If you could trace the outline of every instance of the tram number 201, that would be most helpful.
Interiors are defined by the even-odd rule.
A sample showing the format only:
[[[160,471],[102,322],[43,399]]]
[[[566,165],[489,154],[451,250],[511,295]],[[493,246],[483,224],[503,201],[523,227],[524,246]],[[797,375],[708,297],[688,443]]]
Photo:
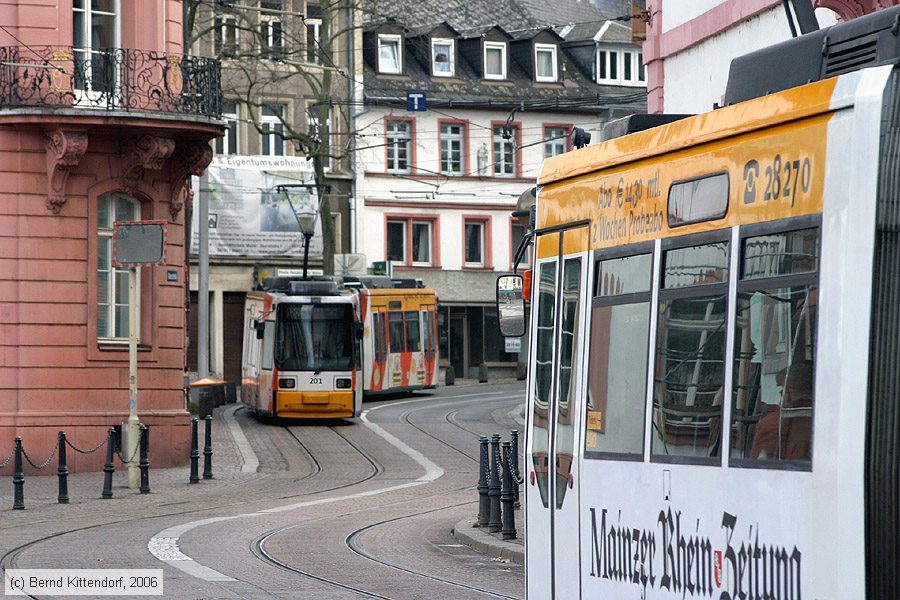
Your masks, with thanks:
[[[764,201],[769,201],[782,199],[791,201],[791,207],[795,203],[798,191],[805,195],[809,193],[811,185],[812,174],[810,157],[795,159],[783,158],[780,154],[776,154],[770,161],[763,161],[762,166],[758,160],[751,160],[746,163],[743,170],[744,190],[744,204],[751,204],[757,202],[758,188],[762,188],[762,197]]]
[[[323,378],[321,377],[310,377],[309,382],[309,384],[316,385],[322,385],[323,383]]]

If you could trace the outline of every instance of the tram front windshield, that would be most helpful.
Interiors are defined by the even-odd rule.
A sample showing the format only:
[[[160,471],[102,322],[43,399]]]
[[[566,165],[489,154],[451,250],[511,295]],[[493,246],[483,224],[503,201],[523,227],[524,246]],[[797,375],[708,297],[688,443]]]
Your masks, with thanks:
[[[278,324],[276,338],[275,367],[281,371],[344,371],[351,370],[353,365],[352,337],[353,327],[353,316],[351,304],[307,304],[293,303],[279,305]]]

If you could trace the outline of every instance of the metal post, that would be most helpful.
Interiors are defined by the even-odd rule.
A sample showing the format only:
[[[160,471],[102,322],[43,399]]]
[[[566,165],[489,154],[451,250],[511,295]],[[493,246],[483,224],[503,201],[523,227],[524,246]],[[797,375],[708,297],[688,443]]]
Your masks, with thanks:
[[[201,480],[198,475],[198,462],[199,458],[198,441],[198,417],[192,417],[191,424],[191,443],[190,462],[191,460],[189,483],[197,483]]]
[[[129,301],[129,415],[127,422],[125,441],[125,455],[130,458],[127,464],[128,482],[129,488],[133,489],[139,487],[139,473],[138,468],[133,459],[138,446],[139,422],[137,407],[137,339],[138,335],[137,288],[137,268],[130,268],[129,273],[128,283]]]
[[[198,379],[208,378],[209,372],[209,254],[209,204],[208,193],[201,188],[198,192],[199,205],[198,230],[199,253],[198,260],[198,325],[196,345],[197,351],[197,357]]]
[[[303,269],[303,280],[306,281],[307,279],[307,272],[308,258],[310,242],[312,234],[308,235],[304,233],[303,235],[304,239],[304,246]]]
[[[501,492],[501,487],[499,474],[500,462],[500,435],[496,433],[491,436],[491,443],[490,477],[489,484],[490,514],[488,526],[488,530],[493,533],[501,531],[502,527],[500,498]]]
[[[58,503],[65,504],[69,503],[67,483],[68,470],[67,465],[66,442],[66,436],[65,431],[60,431],[58,439]]]
[[[212,479],[212,457],[213,453],[212,448],[211,431],[212,419],[212,415],[207,415],[205,419],[205,442],[203,454],[204,456],[204,462],[203,479]]]
[[[24,478],[22,458],[22,442],[20,436],[16,436],[14,448],[14,473],[13,477],[14,491],[14,499],[13,510],[22,510],[25,508],[24,501]]]
[[[502,539],[507,540],[516,539],[517,535],[515,524],[514,509],[515,497],[513,491],[513,477],[511,469],[512,463],[510,442],[502,442],[503,463],[502,484],[500,500],[502,507]]]
[[[519,460],[519,445],[518,440],[519,432],[515,429],[511,429],[511,445],[513,485],[513,490],[515,498],[515,508],[521,508],[519,482],[521,478]]]
[[[104,474],[104,484],[101,496],[104,499],[109,499],[113,497],[112,486],[112,479],[115,468],[114,461],[114,443],[115,429],[111,427],[108,431],[106,463],[103,468]]]
[[[478,527],[486,527],[488,523],[490,514],[490,503],[488,493],[489,464],[488,443],[488,438],[485,436],[480,436],[480,449],[479,478],[477,488],[479,495],[479,506],[478,519],[477,523]]]
[[[140,461],[139,465],[140,471],[140,493],[145,494],[150,492],[149,477],[149,461],[148,457],[149,445],[149,427],[141,423],[140,428]]]

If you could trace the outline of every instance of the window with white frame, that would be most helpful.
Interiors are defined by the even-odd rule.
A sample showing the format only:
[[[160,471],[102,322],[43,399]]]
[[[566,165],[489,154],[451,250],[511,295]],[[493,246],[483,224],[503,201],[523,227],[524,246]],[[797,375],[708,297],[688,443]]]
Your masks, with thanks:
[[[386,126],[387,162],[387,172],[408,173],[411,169],[411,145],[412,141],[411,128],[411,122],[407,120],[388,120]]]
[[[284,156],[283,123],[285,109],[284,105],[279,105],[265,104],[262,109],[262,114],[261,123],[263,131],[261,135],[262,146],[261,153],[267,156]]]
[[[597,83],[603,83],[620,85],[641,86],[646,85],[645,69],[643,62],[642,52],[635,50],[630,50],[619,48],[602,47],[597,49],[596,63]]]
[[[493,128],[493,152],[494,150],[493,172],[495,176],[504,177],[513,177],[517,175],[516,168],[516,152],[515,145],[518,135],[518,127],[514,126],[495,125]]]
[[[462,175],[465,152],[465,129],[463,124],[455,123],[442,123],[440,131],[441,169],[441,174],[450,175]]]
[[[125,338],[129,337],[129,279],[132,275],[130,269],[115,267],[112,262],[113,252],[113,229],[115,221],[132,221],[140,219],[140,203],[135,199],[120,193],[106,193],[97,198],[97,224],[98,246],[97,269],[97,336],[104,339]],[[141,282],[138,276],[137,285]],[[139,291],[136,297],[140,298]]]
[[[432,51],[432,72],[434,76],[443,77],[452,77],[455,73],[455,43],[453,39],[434,38],[431,43]]]
[[[214,52],[218,55],[233,55],[238,48],[238,29],[235,15],[217,15],[216,20],[214,47]]]
[[[239,120],[237,102],[225,100],[222,104],[222,117],[226,124],[224,136],[216,139],[215,145],[217,154],[237,154],[238,150],[238,124]]]
[[[495,42],[485,41],[483,61],[484,65],[484,79],[490,79],[501,80],[506,79],[507,65],[506,53],[507,49],[507,44],[503,42]]]
[[[330,168],[332,159],[331,150],[332,147],[331,140],[333,129],[333,113],[330,107],[327,110],[324,122],[320,122],[319,106],[311,106],[308,110],[308,134],[319,141],[320,145],[323,164],[326,168]]]
[[[306,30],[306,42],[307,62],[314,64],[321,64],[322,61],[321,56],[322,54],[320,46],[321,42],[321,20],[308,18],[305,20]]]
[[[381,73],[394,74],[398,74],[402,72],[402,45],[401,47],[402,36],[395,34],[378,34],[378,71]]]
[[[432,266],[432,252],[433,220],[410,218],[388,218],[386,222],[386,243],[385,254],[386,260],[413,266]]]
[[[535,56],[535,78],[537,82],[556,82],[558,79],[557,54],[557,46],[553,44],[534,44]]]
[[[569,133],[571,129],[566,127],[555,127],[544,127],[544,158],[548,158],[562,154],[566,152],[568,148],[568,141]]]
[[[76,89],[91,92],[109,93],[114,90],[116,83],[116,71],[113,56],[106,50],[120,47],[120,22],[118,0],[73,0],[73,43],[75,72],[74,81]]]
[[[464,219],[464,266],[469,267],[485,267],[485,227],[486,223],[484,220],[468,219]]]
[[[284,9],[282,0],[261,0],[260,5],[261,10],[260,19],[260,26],[261,42],[265,49],[269,51],[269,58],[275,58],[281,54],[285,48],[284,31],[284,24],[280,12]]]

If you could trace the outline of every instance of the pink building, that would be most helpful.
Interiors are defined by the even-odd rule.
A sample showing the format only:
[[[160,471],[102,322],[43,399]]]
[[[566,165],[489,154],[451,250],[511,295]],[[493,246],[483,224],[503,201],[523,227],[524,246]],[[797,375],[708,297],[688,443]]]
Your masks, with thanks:
[[[647,68],[648,113],[697,113],[711,110],[724,94],[730,61],[735,57],[788,39],[792,35],[783,0],[646,0],[645,5],[649,20],[646,26],[646,39],[643,49],[643,58]],[[821,27],[833,24],[836,19],[845,21],[897,4],[899,0],[802,0],[811,4]],[[790,5],[800,0],[791,0]]]
[[[53,448],[59,430],[65,430],[70,441],[81,448],[96,446],[110,426],[124,423],[129,411],[128,271],[112,265],[112,225],[115,220],[157,219],[168,223],[167,264],[139,269],[138,409],[141,421],[151,427],[151,463],[158,468],[185,461],[188,454],[190,422],[182,392],[185,360],[185,183],[191,174],[201,174],[213,156],[208,141],[222,133],[219,64],[214,60],[183,55],[182,0],[0,0],[0,441],[0,459],[4,459],[18,435],[33,460],[43,460]],[[103,467],[100,453],[87,456],[69,453],[70,470],[93,470]]]

